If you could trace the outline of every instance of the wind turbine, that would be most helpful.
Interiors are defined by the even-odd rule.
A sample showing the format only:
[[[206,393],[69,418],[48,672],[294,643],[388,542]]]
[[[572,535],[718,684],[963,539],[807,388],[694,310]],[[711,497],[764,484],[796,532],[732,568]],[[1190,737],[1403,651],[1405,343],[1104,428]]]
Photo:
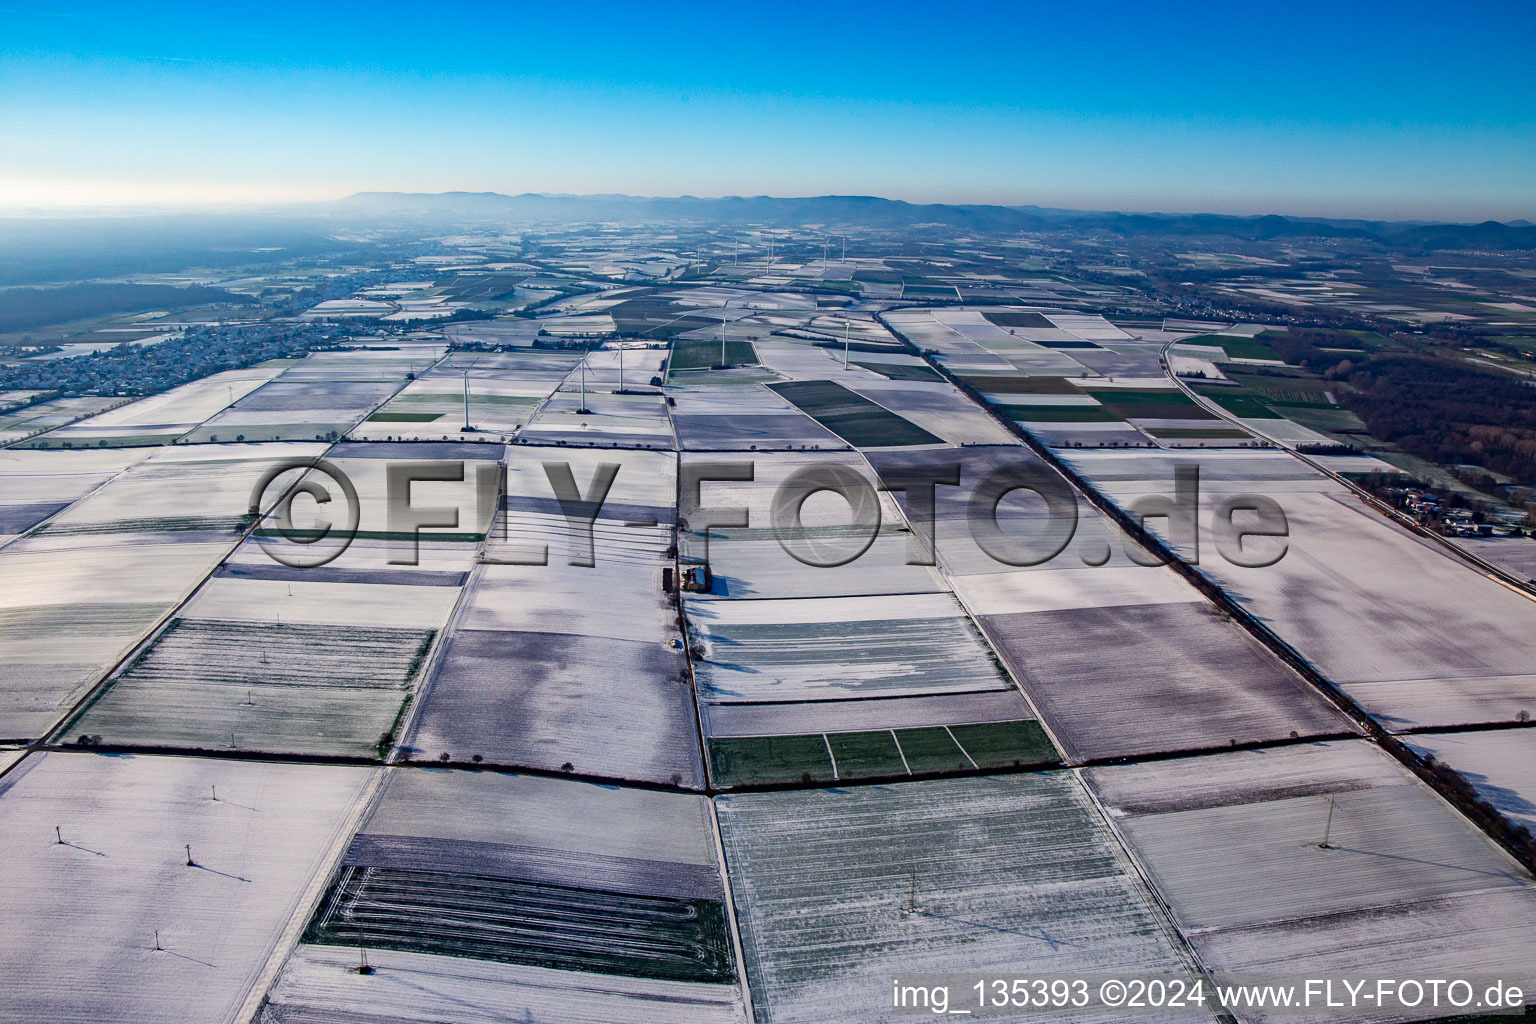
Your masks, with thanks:
[[[478,360],[474,360],[464,369],[463,377],[465,421],[463,430],[467,432],[472,430],[470,422],[470,396],[468,380],[469,373]]]
[[[845,319],[845,345],[843,367],[845,371],[848,369],[849,359],[849,341],[851,330],[851,319]]]
[[[721,345],[721,361],[720,365],[723,370],[727,364],[726,355],[726,330],[727,318],[726,311],[730,300],[728,297],[722,306]]]

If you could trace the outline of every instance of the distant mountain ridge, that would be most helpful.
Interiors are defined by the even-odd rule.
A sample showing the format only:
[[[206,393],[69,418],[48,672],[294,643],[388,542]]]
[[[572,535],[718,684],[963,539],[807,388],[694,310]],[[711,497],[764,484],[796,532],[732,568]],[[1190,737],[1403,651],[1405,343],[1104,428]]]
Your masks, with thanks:
[[[553,195],[534,193],[459,192],[427,193],[361,192],[321,207],[335,214],[441,217],[446,215],[472,221],[615,221],[620,222],[677,221],[898,228],[925,225],[989,232],[1069,230],[1100,231],[1126,236],[1223,236],[1253,240],[1311,237],[1357,238],[1405,249],[1536,250],[1536,227],[1524,222],[1465,224],[1352,220],[1271,215],[1253,216],[1105,212],[978,204],[917,204],[871,196],[827,196],[784,198],[766,196],[717,198]]]

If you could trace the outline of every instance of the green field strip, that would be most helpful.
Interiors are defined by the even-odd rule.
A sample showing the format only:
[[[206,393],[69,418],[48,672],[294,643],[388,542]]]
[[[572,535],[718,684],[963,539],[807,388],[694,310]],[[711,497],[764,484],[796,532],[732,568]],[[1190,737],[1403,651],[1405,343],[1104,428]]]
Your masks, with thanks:
[[[711,340],[678,338],[673,340],[669,364],[670,370],[706,369],[720,365],[721,344],[718,338]],[[726,365],[748,365],[760,363],[754,344],[747,340],[727,339],[725,346]]]
[[[1041,724],[1031,720],[1022,721],[949,726],[949,732],[978,766],[983,768],[1051,764],[1060,763],[1060,757]]]
[[[713,738],[708,741],[711,773],[718,785],[729,786],[792,781],[829,781],[835,778],[827,740],[819,734],[758,737]]]
[[[447,413],[378,412],[368,417],[366,422],[426,423],[441,419]]]
[[[895,735],[910,771],[914,774],[966,770],[973,765],[947,728],[941,727],[895,730]]]
[[[1059,755],[1039,723],[1030,719],[1010,722],[792,735],[712,738],[708,741],[712,776],[723,787],[744,785],[875,778],[993,768],[1052,765],[1062,763]]]
[[[999,408],[1011,419],[1032,422],[1118,422],[1123,419],[1102,405],[1032,405],[998,404]]]
[[[886,363],[869,361],[851,360],[854,365],[870,370],[893,380],[937,382],[942,382],[944,378],[928,366],[896,363]]]
[[[942,443],[941,439],[900,416],[832,381],[796,381],[767,385],[773,390],[822,425],[855,447],[890,447]]]
[[[1019,376],[957,373],[957,378],[979,391],[992,394],[1025,394],[1080,395],[1083,391],[1060,376]]]
[[[907,770],[895,738],[889,731],[826,734],[827,743],[835,759],[838,779],[876,777],[906,774]]]
[[[1259,395],[1249,392],[1237,392],[1212,389],[1200,391],[1203,396],[1211,400],[1228,412],[1240,418],[1265,419],[1279,419],[1284,418],[1268,406]]]

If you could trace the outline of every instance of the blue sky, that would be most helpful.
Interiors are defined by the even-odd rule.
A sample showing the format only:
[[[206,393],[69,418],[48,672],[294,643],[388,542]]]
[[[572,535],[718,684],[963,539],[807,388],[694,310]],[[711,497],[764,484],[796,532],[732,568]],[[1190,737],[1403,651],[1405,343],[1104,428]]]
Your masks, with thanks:
[[[0,8],[0,206],[330,198],[365,189],[800,195],[858,192],[919,201],[1022,203],[1069,207],[1475,219],[1536,216],[1536,3],[1190,4],[880,4],[715,4],[684,13],[670,4],[473,4],[433,10],[422,4],[47,4]]]

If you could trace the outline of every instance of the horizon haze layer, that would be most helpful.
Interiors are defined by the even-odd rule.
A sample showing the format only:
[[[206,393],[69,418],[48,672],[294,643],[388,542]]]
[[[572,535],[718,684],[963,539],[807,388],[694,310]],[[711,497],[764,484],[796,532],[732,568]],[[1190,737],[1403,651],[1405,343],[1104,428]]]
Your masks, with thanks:
[[[622,4],[587,4],[578,30],[560,10],[462,3],[451,18],[427,19],[406,5],[269,5],[258,22],[222,9],[170,2],[140,11],[91,2],[8,10],[0,71],[0,209],[315,202],[373,189],[711,196],[869,194],[926,202],[1474,222],[1536,218],[1535,65],[1525,57],[1536,28],[1531,4],[1485,3],[1473,12],[1430,4],[1290,5],[1281,13],[1201,2],[1168,11],[1120,2],[1085,11],[1066,5],[975,5],[953,18],[907,2],[868,11],[789,4],[768,20],[744,9],[668,17]]]

